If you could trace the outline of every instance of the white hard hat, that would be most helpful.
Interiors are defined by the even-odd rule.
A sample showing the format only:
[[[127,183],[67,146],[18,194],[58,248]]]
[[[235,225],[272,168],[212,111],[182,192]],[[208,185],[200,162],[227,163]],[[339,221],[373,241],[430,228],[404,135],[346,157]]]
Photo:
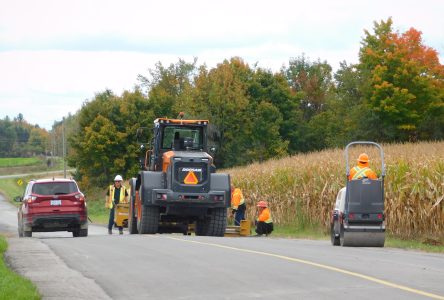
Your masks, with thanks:
[[[123,179],[121,175],[116,175],[114,179],[114,181],[123,181]]]

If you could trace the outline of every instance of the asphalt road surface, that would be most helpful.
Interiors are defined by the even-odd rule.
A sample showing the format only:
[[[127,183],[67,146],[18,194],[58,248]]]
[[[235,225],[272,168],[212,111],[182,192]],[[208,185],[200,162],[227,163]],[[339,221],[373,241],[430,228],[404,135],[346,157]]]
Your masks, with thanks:
[[[7,261],[14,269],[28,277],[36,283],[44,299],[270,299],[444,299],[444,255],[385,248],[352,248],[331,246],[329,241],[318,241],[272,238],[222,238],[187,236],[171,234],[153,235],[108,235],[105,227],[89,225],[90,236],[83,238],[72,238],[71,233],[34,233],[32,238],[17,238],[16,209],[4,200],[0,198],[0,232],[8,235],[10,247],[6,256]]]

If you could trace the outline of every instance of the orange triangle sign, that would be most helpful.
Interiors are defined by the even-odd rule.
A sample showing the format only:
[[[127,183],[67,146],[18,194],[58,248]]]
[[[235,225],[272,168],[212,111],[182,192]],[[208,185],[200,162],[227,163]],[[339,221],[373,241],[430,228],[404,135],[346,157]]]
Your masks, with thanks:
[[[193,171],[189,171],[187,175],[184,179],[184,183],[187,184],[197,184],[199,182],[196,176]]]

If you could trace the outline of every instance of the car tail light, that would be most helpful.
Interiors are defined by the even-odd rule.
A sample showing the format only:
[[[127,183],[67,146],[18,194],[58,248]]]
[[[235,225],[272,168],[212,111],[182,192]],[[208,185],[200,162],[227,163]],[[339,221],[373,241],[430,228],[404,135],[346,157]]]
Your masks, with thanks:
[[[377,217],[378,219],[382,220],[383,218],[383,214],[378,214]]]
[[[349,216],[349,219],[353,220],[355,217],[354,213],[349,213],[348,218]]]
[[[204,196],[200,195],[198,197],[199,200],[203,200],[206,198]]]
[[[77,194],[75,196],[76,199],[82,202],[83,201],[84,203],[85,199],[85,198],[83,194],[81,193]]]

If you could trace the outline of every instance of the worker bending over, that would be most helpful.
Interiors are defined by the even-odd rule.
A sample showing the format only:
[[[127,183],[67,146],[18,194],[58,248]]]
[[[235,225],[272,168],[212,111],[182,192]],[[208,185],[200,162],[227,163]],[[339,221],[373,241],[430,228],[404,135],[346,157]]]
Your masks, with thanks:
[[[268,235],[273,231],[273,223],[269,209],[266,201],[259,201],[257,205],[258,209],[258,216],[256,222],[256,230],[257,236],[262,236],[263,234]]]

